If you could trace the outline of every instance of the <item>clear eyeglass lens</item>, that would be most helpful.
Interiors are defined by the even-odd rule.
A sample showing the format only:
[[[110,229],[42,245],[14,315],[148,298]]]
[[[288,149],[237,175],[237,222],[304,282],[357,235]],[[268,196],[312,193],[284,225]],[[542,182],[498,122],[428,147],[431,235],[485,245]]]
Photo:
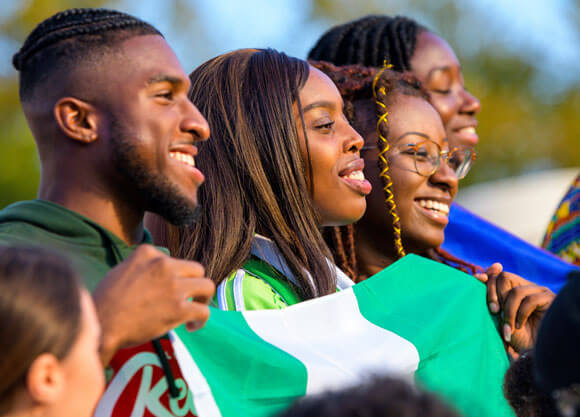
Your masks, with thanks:
[[[414,154],[415,160],[415,166],[418,173],[424,176],[429,176],[438,169],[440,158],[440,147],[434,142],[430,141],[426,141],[416,145]]]
[[[442,159],[447,163],[450,168],[454,171],[458,179],[464,178],[470,170],[473,160],[473,151],[470,149],[453,149],[448,152],[442,152],[438,144],[430,140],[426,140],[415,144],[407,144],[398,147],[400,153],[405,155],[412,156],[416,172],[423,176],[431,176],[439,167]]]

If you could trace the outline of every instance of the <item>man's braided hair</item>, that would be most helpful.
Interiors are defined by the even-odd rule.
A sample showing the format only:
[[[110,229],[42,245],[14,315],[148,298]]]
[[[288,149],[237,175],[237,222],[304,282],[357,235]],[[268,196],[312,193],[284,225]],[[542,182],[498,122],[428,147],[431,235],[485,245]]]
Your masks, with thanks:
[[[62,11],[41,22],[29,35],[20,49],[13,57],[13,65],[20,73],[20,94],[22,99],[26,99],[32,96],[37,85],[45,81],[57,71],[63,73],[84,61],[88,59],[100,56],[107,50],[113,48],[124,40],[135,36],[148,35],[163,35],[151,25],[130,15],[118,11],[103,9],[80,8]]]

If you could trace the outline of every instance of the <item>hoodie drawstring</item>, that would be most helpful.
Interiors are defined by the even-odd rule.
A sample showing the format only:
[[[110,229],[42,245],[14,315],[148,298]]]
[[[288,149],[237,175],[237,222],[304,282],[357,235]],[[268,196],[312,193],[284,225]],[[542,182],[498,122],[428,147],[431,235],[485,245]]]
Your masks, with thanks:
[[[162,346],[159,338],[152,340],[153,346],[157,356],[159,359],[167,382],[169,393],[172,398],[178,398],[180,392],[176,384],[175,379],[168,360]],[[115,258],[116,264],[123,262],[124,260],[120,250],[114,241],[98,227],[93,224],[89,223],[91,226],[96,228],[106,242],[108,241]]]

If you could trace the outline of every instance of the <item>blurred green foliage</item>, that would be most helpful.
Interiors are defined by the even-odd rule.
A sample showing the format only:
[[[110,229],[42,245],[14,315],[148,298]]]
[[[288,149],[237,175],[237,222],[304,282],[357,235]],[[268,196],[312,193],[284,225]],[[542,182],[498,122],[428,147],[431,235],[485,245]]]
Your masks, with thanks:
[[[580,128],[580,88],[574,88],[559,96],[545,101],[538,97],[529,87],[533,71],[524,63],[519,60],[480,55],[475,59],[464,61],[466,86],[481,100],[482,110],[478,117],[480,142],[477,147],[478,157],[476,164],[466,179],[462,181],[462,186],[477,182],[487,181],[537,170],[580,166],[580,143],[578,139]]]
[[[17,76],[15,70],[13,77],[0,77],[0,208],[15,201],[34,198],[39,181],[40,167],[34,142],[21,109],[18,94]],[[14,41],[17,45],[21,45],[23,41],[30,32],[38,23],[47,17],[63,9],[74,7],[100,7],[104,5],[111,6],[112,1],[92,0],[34,0],[23,1],[15,13],[0,23],[0,35],[6,39]],[[5,56],[4,59],[11,59],[11,56]]]
[[[475,54],[464,58],[458,48],[457,52],[463,66],[466,85],[482,102],[478,131],[480,138],[477,163],[461,186],[541,169],[578,166],[580,162],[580,148],[577,137],[580,132],[580,90],[578,86],[548,100],[543,99],[540,92],[532,90],[531,84],[537,70],[522,59],[505,54],[500,45],[491,45]],[[14,201],[34,198],[40,169],[33,141],[20,108],[17,91],[17,79],[15,71],[11,77],[0,78],[0,208]],[[371,13],[406,14],[437,30],[454,47],[460,44],[466,24],[469,30],[470,15],[466,15],[466,4],[457,0],[442,0],[434,3],[424,0],[409,0],[405,2],[390,0],[305,0],[310,6],[310,19],[324,22],[326,27]],[[21,3],[20,9],[0,23],[0,36],[20,44],[37,23],[57,11],[70,7],[115,7],[116,1],[84,0],[33,0]],[[196,17],[195,0],[175,0],[166,4],[171,8],[169,15],[173,27],[185,27],[189,30],[201,30],[191,23]],[[194,47],[204,48],[208,46],[203,44]]]

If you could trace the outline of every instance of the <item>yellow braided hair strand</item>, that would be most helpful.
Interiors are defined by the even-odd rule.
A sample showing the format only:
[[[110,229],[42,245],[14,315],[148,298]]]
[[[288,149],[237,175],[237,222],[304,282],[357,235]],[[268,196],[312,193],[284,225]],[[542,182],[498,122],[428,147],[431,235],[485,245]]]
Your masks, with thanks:
[[[387,117],[388,113],[386,106],[383,101],[387,94],[384,85],[377,89],[377,85],[380,78],[384,71],[390,67],[385,62],[381,70],[374,77],[372,85],[373,97],[377,106],[377,111],[378,119],[377,123],[378,143],[378,148],[380,151],[378,156],[379,162],[380,176],[383,182],[385,195],[385,202],[393,221],[394,239],[395,248],[400,258],[405,257],[405,251],[403,247],[401,236],[400,218],[397,213],[392,189],[392,180],[388,173],[389,167],[386,155],[390,147],[388,142],[381,130],[381,126],[384,122],[386,128],[388,121]]]

